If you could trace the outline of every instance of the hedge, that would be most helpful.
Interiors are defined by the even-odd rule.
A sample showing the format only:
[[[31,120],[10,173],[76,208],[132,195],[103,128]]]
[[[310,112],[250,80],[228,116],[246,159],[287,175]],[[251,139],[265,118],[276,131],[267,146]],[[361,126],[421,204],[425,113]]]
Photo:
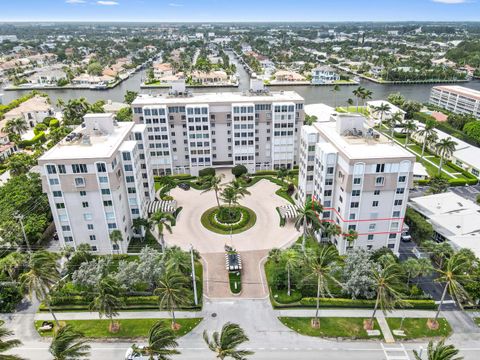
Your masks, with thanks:
[[[216,172],[217,171],[213,168],[204,168],[199,171],[199,177],[214,176],[215,176]]]
[[[226,231],[234,230],[242,228],[249,222],[250,218],[250,213],[245,209],[241,207],[237,207],[241,212],[243,217],[242,218],[238,223],[232,225],[228,224],[223,224],[219,222],[215,219],[216,209],[209,214],[208,216],[208,220],[212,226],[216,228],[221,230]]]
[[[356,300],[340,298],[320,298],[320,307],[351,308],[368,308],[373,309],[375,305],[375,300]],[[434,300],[405,300],[404,302],[406,303],[405,308],[422,309],[436,309],[436,305]],[[316,298],[303,298],[299,303],[301,306],[308,307],[316,307]]]
[[[239,165],[234,166],[231,171],[233,175],[237,178],[243,175],[248,173],[248,169],[243,165],[239,164]]]
[[[60,124],[59,120],[55,118],[54,118],[49,121],[49,125],[47,125],[51,128],[58,128]]]
[[[31,139],[22,141],[18,144],[20,148],[24,148],[27,147],[32,146],[38,143],[42,143],[46,141],[46,136],[44,131],[40,132]]]

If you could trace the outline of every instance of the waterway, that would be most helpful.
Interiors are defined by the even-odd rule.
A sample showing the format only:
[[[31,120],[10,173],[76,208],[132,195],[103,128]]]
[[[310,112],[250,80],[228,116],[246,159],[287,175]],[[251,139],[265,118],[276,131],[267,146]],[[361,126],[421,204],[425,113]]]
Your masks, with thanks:
[[[113,89],[105,90],[90,90],[86,89],[44,90],[50,97],[54,105],[59,98],[66,100],[74,98],[84,97],[90,102],[101,100],[123,101],[124,94],[127,90],[131,90],[143,93],[163,93],[167,91],[166,89],[140,89],[140,85],[145,77],[145,71],[144,70],[134,74]],[[332,91],[332,86],[279,86],[271,87],[271,91],[290,90],[295,91],[305,98],[306,104],[317,103],[325,103],[332,106],[336,103],[339,105],[345,104],[349,98],[355,99],[352,92],[357,86],[341,86],[341,90],[335,94]],[[365,80],[361,80],[360,85],[372,91],[373,93],[373,99],[385,99],[390,93],[399,92],[408,99],[423,102],[427,102],[430,94],[430,90],[436,84],[408,84],[398,85],[378,84]],[[232,56],[231,61],[237,65],[240,81],[238,88],[228,88],[224,89],[218,88],[192,89],[195,92],[246,91],[249,87],[249,75]],[[4,95],[3,103],[7,103],[12,100],[17,98],[29,90],[1,91]],[[475,89],[480,91],[480,80],[474,80],[460,85]]]

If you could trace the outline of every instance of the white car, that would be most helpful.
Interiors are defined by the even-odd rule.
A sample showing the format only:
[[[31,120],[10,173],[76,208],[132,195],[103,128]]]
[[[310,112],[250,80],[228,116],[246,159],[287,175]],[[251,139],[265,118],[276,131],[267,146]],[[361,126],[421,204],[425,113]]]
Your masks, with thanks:
[[[137,350],[141,350],[145,347],[141,346],[134,345],[128,349],[127,350],[125,356],[125,360],[145,360],[148,358],[143,356],[142,356],[140,352]]]

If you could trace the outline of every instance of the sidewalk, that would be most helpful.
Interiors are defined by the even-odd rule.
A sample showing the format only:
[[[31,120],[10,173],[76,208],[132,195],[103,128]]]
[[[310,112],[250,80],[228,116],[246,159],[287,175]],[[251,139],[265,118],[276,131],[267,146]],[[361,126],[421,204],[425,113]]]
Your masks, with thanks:
[[[368,318],[372,315],[373,309],[319,309],[319,317],[361,317]],[[386,313],[385,317],[389,317],[400,318],[404,317],[411,318],[427,318],[435,316],[435,311],[431,310],[394,310],[394,311]],[[313,317],[315,313],[315,308],[310,309],[293,309],[275,310],[274,312],[277,317]],[[383,317],[383,313],[380,313]]]
[[[171,313],[164,311],[133,311],[131,312],[119,312],[117,317],[114,319],[148,319],[167,318],[171,318]],[[58,312],[54,314],[58,320],[96,320],[100,319],[98,312]],[[175,317],[179,319],[198,318],[203,316],[202,312],[197,312],[175,311]],[[44,320],[53,321],[52,315],[48,312],[44,312],[35,314],[35,320]],[[18,314],[14,316],[22,316]]]

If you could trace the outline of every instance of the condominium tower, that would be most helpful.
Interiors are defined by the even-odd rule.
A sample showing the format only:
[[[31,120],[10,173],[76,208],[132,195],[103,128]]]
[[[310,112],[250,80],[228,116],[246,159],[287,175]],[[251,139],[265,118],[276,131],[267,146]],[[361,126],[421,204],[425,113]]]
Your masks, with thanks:
[[[398,253],[399,243],[407,202],[409,189],[413,181],[413,169],[415,157],[400,146],[390,143],[388,139],[367,126],[363,115],[334,113],[325,121],[302,127],[299,154],[299,202],[304,203],[308,196],[321,203],[325,209],[320,216],[322,220],[333,222],[341,228],[341,234],[331,239],[342,255],[349,247],[372,249],[387,247]],[[352,245],[347,242],[344,236],[351,230],[357,231],[358,238]]]
[[[471,115],[480,119],[480,91],[456,85],[448,86],[442,85],[444,86],[436,86],[432,88],[430,98],[430,103],[455,113]]]

